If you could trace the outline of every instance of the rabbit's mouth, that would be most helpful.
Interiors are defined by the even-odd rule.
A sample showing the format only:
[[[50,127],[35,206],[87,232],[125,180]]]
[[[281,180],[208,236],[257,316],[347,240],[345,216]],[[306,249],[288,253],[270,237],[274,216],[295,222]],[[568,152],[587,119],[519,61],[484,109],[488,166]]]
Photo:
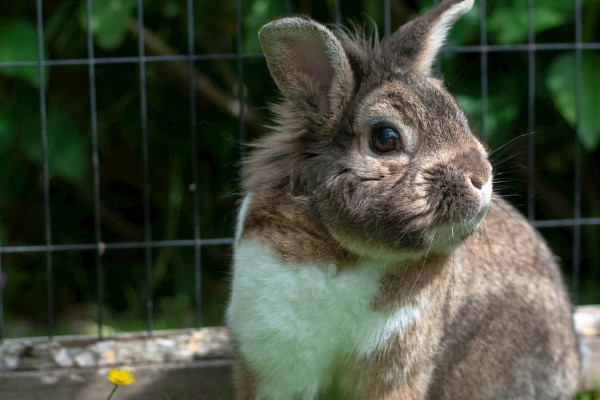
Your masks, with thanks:
[[[446,170],[446,183],[432,185],[428,194],[428,205],[424,213],[422,222],[429,220],[412,234],[415,253],[447,253],[452,251],[457,247],[468,237],[477,231],[481,225],[491,204],[492,192],[492,181],[491,173],[485,183],[478,182],[467,174],[461,172],[452,178]]]
[[[492,191],[492,181],[491,166],[482,153],[474,150],[463,153],[449,164],[437,163],[423,171],[417,178],[422,196],[427,199],[426,213],[431,217],[431,231],[448,230],[452,233],[454,229],[459,236],[468,236],[474,232],[483,219],[491,203]]]
[[[423,235],[422,243],[420,245],[421,248],[429,248],[431,253],[445,253],[453,251],[456,248],[468,237],[477,231],[481,225],[486,215],[489,208],[489,204],[479,211],[474,217],[460,221],[443,223],[435,226],[427,230],[427,233]]]
[[[491,204],[492,187],[491,178],[484,184],[467,184],[459,185],[454,182],[451,184],[447,184],[441,189],[435,186],[430,194],[430,204],[434,217],[435,225],[444,225],[453,226],[467,231],[475,229],[482,220]]]
[[[437,251],[450,251],[457,247],[463,240],[477,231],[485,217],[490,206],[492,193],[491,184],[491,179],[484,184],[467,193],[462,193],[452,196],[442,196],[440,201],[437,205],[435,222],[431,227],[427,229],[427,233],[424,237],[429,237],[432,243],[431,247]]]

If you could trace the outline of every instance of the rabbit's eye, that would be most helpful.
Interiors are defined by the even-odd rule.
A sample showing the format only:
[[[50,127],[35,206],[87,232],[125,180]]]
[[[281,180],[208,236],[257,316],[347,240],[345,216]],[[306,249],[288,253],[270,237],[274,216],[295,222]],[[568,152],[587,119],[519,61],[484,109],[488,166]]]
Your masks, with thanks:
[[[371,138],[371,145],[374,151],[379,153],[383,153],[400,150],[402,147],[402,141],[398,132],[396,132],[393,128],[389,127],[377,127],[373,132]]]

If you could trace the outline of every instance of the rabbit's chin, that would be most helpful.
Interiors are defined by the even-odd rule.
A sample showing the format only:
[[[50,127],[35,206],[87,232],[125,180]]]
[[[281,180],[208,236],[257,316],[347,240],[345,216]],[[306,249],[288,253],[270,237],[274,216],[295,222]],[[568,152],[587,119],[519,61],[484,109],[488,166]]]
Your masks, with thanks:
[[[430,249],[429,252],[434,253],[448,253],[454,251],[468,237],[477,231],[480,227],[489,208],[487,207],[471,219],[454,223],[445,223],[428,229],[423,240],[422,246],[429,244]]]
[[[395,242],[381,243],[367,242],[356,236],[330,230],[331,235],[345,249],[361,257],[387,262],[394,262],[421,259],[433,254],[448,254],[452,252],[463,243],[465,239],[479,230],[490,206],[483,206],[475,216],[460,221],[435,223],[430,226],[403,236],[404,240],[399,239]]]

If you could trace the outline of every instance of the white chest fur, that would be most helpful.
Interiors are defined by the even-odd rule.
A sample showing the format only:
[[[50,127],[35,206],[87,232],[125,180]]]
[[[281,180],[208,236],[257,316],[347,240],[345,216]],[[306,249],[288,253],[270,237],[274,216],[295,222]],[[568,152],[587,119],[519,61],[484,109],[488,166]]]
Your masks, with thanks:
[[[385,269],[380,263],[365,261],[356,266],[339,270],[333,265],[295,265],[285,264],[268,248],[253,240],[241,240],[235,248],[233,291],[227,314],[229,326],[235,336],[244,359],[258,375],[260,396],[264,398],[314,398],[320,389],[330,384],[331,374],[337,367],[335,362],[344,356],[366,356],[418,319],[423,308],[407,307],[390,311],[377,311],[373,309],[373,299],[379,289],[380,279]]]

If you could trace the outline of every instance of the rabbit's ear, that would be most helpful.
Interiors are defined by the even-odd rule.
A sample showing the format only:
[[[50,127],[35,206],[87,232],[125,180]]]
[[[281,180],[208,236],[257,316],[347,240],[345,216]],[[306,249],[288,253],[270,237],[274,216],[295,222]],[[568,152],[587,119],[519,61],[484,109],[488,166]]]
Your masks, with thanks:
[[[400,27],[392,36],[387,39],[389,50],[403,58],[402,63],[408,63],[409,68],[429,75],[433,64],[442,46],[453,23],[472,8],[474,0],[444,0],[438,5],[417,18]]]
[[[277,85],[285,97],[303,109],[311,109],[327,115],[339,108],[352,85],[352,72],[346,55],[341,44],[331,31],[321,24],[307,18],[293,17],[288,17],[276,20],[263,26],[259,32],[259,38],[269,70]]]

